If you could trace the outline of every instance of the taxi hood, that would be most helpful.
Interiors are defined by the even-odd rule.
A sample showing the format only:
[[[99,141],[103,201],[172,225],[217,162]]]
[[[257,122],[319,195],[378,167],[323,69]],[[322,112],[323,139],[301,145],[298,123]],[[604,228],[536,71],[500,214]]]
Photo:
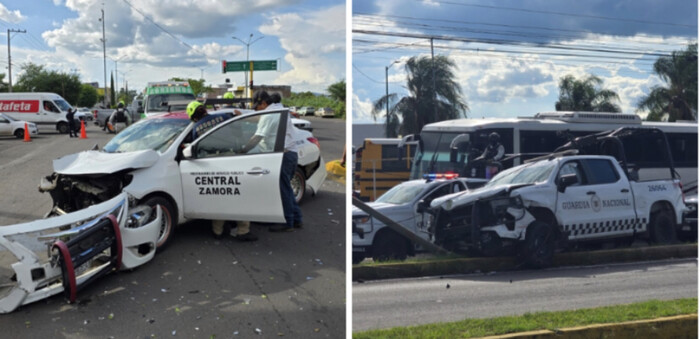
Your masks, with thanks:
[[[150,167],[156,163],[159,157],[158,152],[154,150],[146,150],[122,153],[109,153],[91,150],[65,156],[54,160],[53,163],[54,171],[59,174],[68,175],[103,174],[109,174],[118,172],[127,169],[133,169]]]

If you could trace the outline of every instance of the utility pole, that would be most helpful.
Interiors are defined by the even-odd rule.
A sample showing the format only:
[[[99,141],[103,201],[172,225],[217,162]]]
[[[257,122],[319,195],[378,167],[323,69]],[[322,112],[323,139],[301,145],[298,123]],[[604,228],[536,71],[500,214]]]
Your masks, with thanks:
[[[261,39],[265,37],[263,36],[259,37],[251,42],[251,39],[253,36],[252,32],[248,37],[248,41],[246,42],[234,36],[232,38],[237,40],[243,43],[247,48],[246,60],[246,64],[250,65],[249,58],[249,46]],[[245,85],[246,90],[244,93],[244,97],[250,97],[249,94],[248,90],[249,86],[248,79],[248,73],[244,71],[245,75]],[[252,75],[252,69],[248,70],[250,71]]]
[[[392,66],[393,64],[398,62],[398,60],[394,60],[390,65],[386,66],[385,67],[385,73],[386,93],[386,97],[385,95],[386,101],[386,126],[385,137],[390,138],[391,136],[392,138],[393,134],[392,132],[392,136],[389,135],[389,99],[388,94],[389,96],[388,87],[388,68]]]
[[[107,108],[106,101],[107,93],[106,72],[106,42],[105,35],[104,14],[104,9],[101,9],[101,18],[99,19],[102,23],[102,34],[103,36],[101,40],[103,44],[103,56],[104,78],[104,90],[103,105],[106,109]]]
[[[434,53],[433,44],[433,38],[430,39],[431,49],[431,58],[432,68],[433,96],[434,118],[437,119],[437,94],[436,90],[435,67]]]
[[[7,32],[7,38],[8,44],[7,42],[8,50],[8,75],[9,87],[8,91],[12,93],[12,81],[11,64],[12,66],[11,59],[11,46],[10,48],[11,33],[15,32],[18,33],[26,33],[26,30],[22,30],[8,29]]]

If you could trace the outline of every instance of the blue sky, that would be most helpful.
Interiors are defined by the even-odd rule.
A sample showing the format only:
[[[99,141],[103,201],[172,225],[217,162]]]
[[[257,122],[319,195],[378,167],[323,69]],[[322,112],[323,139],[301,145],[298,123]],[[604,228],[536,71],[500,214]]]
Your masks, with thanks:
[[[372,102],[385,95],[385,67],[389,65],[389,93],[406,94],[403,62],[412,56],[430,55],[429,39],[386,36],[377,32],[446,37],[434,40],[435,54],[447,55],[457,64],[457,81],[470,108],[468,116],[473,118],[531,116],[540,111],[553,111],[558,95],[558,80],[569,73],[579,78],[593,73],[604,81],[603,87],[617,92],[623,112],[635,112],[637,101],[653,87],[663,83],[651,70],[656,57],[647,53],[666,55],[672,51],[685,49],[688,43],[697,41],[697,1],[675,0],[591,0],[585,1],[563,0],[501,0],[497,1],[475,0],[356,0],[352,2],[353,31],[369,31],[370,34],[353,32],[352,52],[353,122],[371,122]],[[586,51],[582,49],[614,50],[619,53]],[[469,41],[454,41],[453,38],[473,39]],[[561,47],[557,49],[540,47],[545,45]]]
[[[342,1],[322,1],[270,0],[255,2],[200,0],[122,0],[108,1],[86,0],[57,0],[25,1],[12,0],[0,2],[0,42],[6,51],[6,29],[26,30],[28,33],[12,33],[11,47],[13,82],[21,75],[21,64],[28,62],[45,65],[49,69],[67,72],[77,72],[83,82],[98,82],[103,87],[102,23],[98,20],[104,7],[107,63],[107,83],[116,67],[120,87],[127,81],[130,89],[142,90],[148,81],[162,81],[172,77],[203,78],[211,85],[223,84],[227,77],[238,86],[244,83],[244,73],[221,73],[221,60],[242,61],[246,59],[246,46],[231,36],[247,41],[251,33],[250,60],[280,60],[279,70],[254,73],[255,84],[292,85],[292,91],[310,91],[323,93],[330,84],[345,79],[345,33],[346,3]],[[7,52],[0,54],[0,73],[7,73]]]

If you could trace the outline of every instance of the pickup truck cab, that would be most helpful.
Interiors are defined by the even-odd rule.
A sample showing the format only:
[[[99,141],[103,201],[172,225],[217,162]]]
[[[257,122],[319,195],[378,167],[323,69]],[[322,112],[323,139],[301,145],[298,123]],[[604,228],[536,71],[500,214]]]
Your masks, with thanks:
[[[643,237],[655,243],[667,243],[674,242],[686,208],[679,178],[640,181],[623,171],[615,157],[602,155],[566,155],[576,152],[566,152],[537,161],[527,163],[501,172],[483,187],[463,194],[446,196],[433,200],[431,207],[431,221],[435,228],[435,243],[449,249],[470,249],[485,255],[499,255],[506,252],[508,248],[516,250],[531,267],[544,267],[549,265],[557,245],[569,242],[588,241],[624,237]]]

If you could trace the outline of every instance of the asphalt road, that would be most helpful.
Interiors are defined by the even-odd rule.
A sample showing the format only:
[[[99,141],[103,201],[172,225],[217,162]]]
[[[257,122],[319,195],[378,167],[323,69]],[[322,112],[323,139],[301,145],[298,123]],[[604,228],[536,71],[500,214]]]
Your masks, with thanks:
[[[262,337],[313,337],[336,338],[345,336],[346,281],[345,276],[345,185],[327,179],[317,196],[307,195],[301,203],[305,225],[304,229],[293,233],[268,233],[266,225],[253,224],[251,228],[261,239],[255,243],[240,243],[230,239],[215,240],[211,235],[209,222],[195,221],[182,225],[177,229],[169,247],[147,264],[130,272],[118,272],[102,278],[78,294],[79,303],[69,304],[59,295],[22,307],[10,314],[0,315],[0,327],[6,335],[29,337],[59,337],[72,338],[95,337],[183,337],[204,338],[214,336],[220,338],[256,336],[258,329]],[[39,219],[51,206],[51,197],[36,190],[41,177],[52,173],[52,159],[90,148],[96,143],[103,146],[111,137],[90,123],[87,131],[88,139],[74,139],[42,129],[30,144],[14,138],[0,138],[0,226]],[[323,156],[327,161],[341,157],[345,139],[345,120],[310,118],[314,126],[314,135],[319,139]]]
[[[577,267],[509,272],[499,272],[439,278],[425,278],[353,283],[353,331],[455,321],[471,318],[487,318],[544,311],[568,310],[637,302],[654,299],[665,300],[698,297],[698,270],[696,258],[655,262],[622,264],[586,267]]]

